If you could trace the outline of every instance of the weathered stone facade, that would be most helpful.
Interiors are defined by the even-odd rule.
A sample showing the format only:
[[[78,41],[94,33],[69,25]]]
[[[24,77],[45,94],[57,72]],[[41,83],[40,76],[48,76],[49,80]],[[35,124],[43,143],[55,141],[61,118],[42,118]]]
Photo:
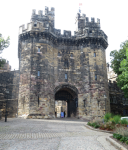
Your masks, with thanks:
[[[77,16],[77,31],[74,32],[74,36],[71,35],[71,31],[64,31],[64,34],[62,36],[60,30],[54,28],[54,8],[51,8],[50,12],[46,6],[45,11],[45,15],[43,15],[42,11],[39,11],[37,16],[34,9],[32,14],[31,21],[27,26],[27,29],[24,29],[24,25],[20,27],[19,32],[19,42],[18,51],[19,59],[20,77],[19,88],[18,111],[19,116],[26,114],[28,115],[28,118],[39,118],[40,115],[42,118],[55,117],[55,100],[60,100],[60,98],[63,100],[67,100],[69,108],[73,107],[74,112],[74,116],[83,119],[99,117],[103,116],[105,113],[110,111],[110,106],[108,84],[107,78],[106,61],[106,57],[105,50],[108,46],[107,37],[105,33],[100,29],[100,22],[99,18],[96,23],[94,19],[95,18],[91,18],[91,23],[84,13],[82,16],[78,13]]]
[[[19,70],[15,71],[11,71],[3,72],[0,73],[0,109],[2,112],[2,116],[6,115],[5,114],[5,112],[6,108],[7,108],[8,116],[9,117],[16,117],[18,112],[17,113],[18,103],[19,85]],[[6,106],[7,103],[7,107]]]
[[[115,114],[119,114],[123,116],[128,116],[128,98],[125,98],[124,95],[123,91],[118,87],[116,81],[117,75],[112,71],[108,71],[109,88],[110,104],[111,113]]]

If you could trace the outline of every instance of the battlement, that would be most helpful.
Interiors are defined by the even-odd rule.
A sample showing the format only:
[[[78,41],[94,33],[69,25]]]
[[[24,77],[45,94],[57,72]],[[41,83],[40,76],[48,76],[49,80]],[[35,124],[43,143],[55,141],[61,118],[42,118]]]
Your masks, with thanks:
[[[22,34],[32,31],[36,31],[37,33],[40,32],[48,32],[55,36],[56,37],[68,38],[72,38],[75,39],[73,38],[88,37],[94,37],[99,38],[97,37],[101,38],[102,37],[107,43],[108,38],[107,40],[107,36],[102,30],[98,30],[90,29],[92,30],[86,29],[84,29],[83,32],[78,31],[80,32],[78,32],[74,31],[74,37],[71,33],[71,31],[64,30],[63,33],[64,34],[61,34],[61,30],[60,29],[50,28],[50,26],[47,22],[47,24],[45,24],[41,22],[37,21],[35,22],[31,22],[27,24],[27,28],[25,28],[25,25],[20,26],[19,29],[19,35]]]
[[[53,6],[49,12],[49,8],[47,7],[45,7],[45,12],[43,15],[43,10],[40,10],[39,9],[38,14],[36,14],[36,10],[34,8],[32,11],[31,21],[34,22],[38,21],[42,22],[46,24],[49,23],[52,28],[54,28],[54,16],[55,8],[54,10]]]
[[[49,8],[45,6],[45,14],[44,15],[54,15],[55,9],[54,7],[51,7],[51,11],[49,11]],[[34,8],[32,11],[32,16],[38,15],[38,16],[42,17],[43,16],[43,10],[39,10],[38,13],[39,14],[36,14],[36,10]]]
[[[95,22],[95,18],[92,17],[90,22],[88,16],[87,18],[85,14],[80,15],[78,12],[76,18],[76,23],[77,27],[76,31],[82,30],[86,28],[93,28],[94,30],[94,28],[98,30],[100,30],[100,19],[97,18],[97,22]]]
[[[97,18],[97,22],[95,22],[95,18],[93,17],[91,17],[91,21],[89,22],[89,17],[86,17],[86,14],[82,14],[82,15],[79,13],[78,12],[76,17],[78,21],[80,19],[85,20],[85,22],[91,23],[93,23],[100,24],[100,20],[101,19]]]
[[[74,36],[71,34],[71,31],[63,30],[63,34],[61,34],[61,30],[60,29],[56,29],[54,28],[51,30],[50,31],[49,24],[45,24],[39,21],[35,21],[37,22],[31,22],[27,24],[26,28],[25,29],[25,25],[21,25],[19,28],[19,35],[22,34],[23,34],[30,31],[44,32],[48,32],[48,31],[52,33],[54,36],[61,37],[70,38]]]
[[[79,15],[81,14],[77,13],[76,22],[78,26],[77,30],[74,33],[74,37],[72,34],[71,36],[71,31],[68,31],[64,30],[62,35],[60,29],[55,29],[54,26],[54,14],[55,10],[52,6],[50,12],[48,7],[45,7],[45,13],[43,16],[43,11],[41,10],[38,11],[38,14],[36,14],[36,9],[32,10],[32,13],[31,22],[27,24],[27,28],[25,30],[25,25],[20,26],[19,31],[19,35],[28,32],[33,31],[37,33],[45,32],[50,33],[56,37],[67,38],[73,38],[71,39],[85,37],[90,37],[103,38],[107,43],[107,35],[101,30],[100,29],[100,19],[97,19],[97,22],[95,22],[95,18],[91,18],[91,21],[89,21],[89,19],[85,14]]]

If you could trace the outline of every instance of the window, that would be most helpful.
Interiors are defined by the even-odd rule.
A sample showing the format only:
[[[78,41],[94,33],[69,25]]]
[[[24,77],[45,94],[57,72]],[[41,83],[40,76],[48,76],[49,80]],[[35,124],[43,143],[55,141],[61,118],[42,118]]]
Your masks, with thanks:
[[[39,106],[39,95],[38,97],[38,108]]]
[[[40,52],[40,48],[38,46],[38,52]]]
[[[97,82],[97,75],[95,75],[95,79]]]
[[[40,71],[38,71],[38,76],[40,76]]]
[[[65,73],[65,78],[67,81],[67,73]]]
[[[92,33],[92,30],[90,30],[89,33]]]
[[[38,26],[37,25],[36,21],[34,24],[34,27]]]
[[[68,59],[65,59],[64,63],[64,67],[67,68],[69,67]]]
[[[73,53],[71,53],[71,57],[73,57]]]
[[[58,52],[58,56],[60,56],[60,52]]]
[[[128,98],[122,98],[123,101],[123,105],[128,105]]]
[[[96,53],[94,51],[94,57],[96,57]]]
[[[81,46],[81,53],[83,53],[83,46]]]
[[[114,95],[110,95],[110,103],[117,104],[117,97]]]

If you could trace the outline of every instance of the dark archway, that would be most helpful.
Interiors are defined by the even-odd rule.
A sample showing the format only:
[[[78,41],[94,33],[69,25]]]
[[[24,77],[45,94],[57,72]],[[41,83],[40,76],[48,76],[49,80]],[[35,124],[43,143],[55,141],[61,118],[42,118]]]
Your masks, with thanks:
[[[64,86],[60,86],[59,88],[55,88],[57,89],[55,95],[55,101],[63,101],[67,102],[67,110],[66,114],[67,112],[66,116],[69,117],[73,116],[76,117],[77,115],[78,100],[78,93],[76,89],[74,90],[68,86],[66,85],[62,85]]]

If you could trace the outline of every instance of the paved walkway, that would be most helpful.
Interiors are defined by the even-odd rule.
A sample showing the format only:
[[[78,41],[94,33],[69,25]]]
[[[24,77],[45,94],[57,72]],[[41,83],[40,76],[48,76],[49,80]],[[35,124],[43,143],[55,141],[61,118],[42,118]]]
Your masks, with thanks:
[[[100,132],[95,131],[88,129],[84,126],[87,123],[76,119],[72,119],[71,121],[68,119],[56,119],[52,120],[34,119],[28,119],[13,118],[9,119],[8,118],[8,122],[4,122],[4,119],[0,121],[0,150],[53,150],[117,150],[112,146],[105,140],[105,137],[110,136],[111,134]]]

